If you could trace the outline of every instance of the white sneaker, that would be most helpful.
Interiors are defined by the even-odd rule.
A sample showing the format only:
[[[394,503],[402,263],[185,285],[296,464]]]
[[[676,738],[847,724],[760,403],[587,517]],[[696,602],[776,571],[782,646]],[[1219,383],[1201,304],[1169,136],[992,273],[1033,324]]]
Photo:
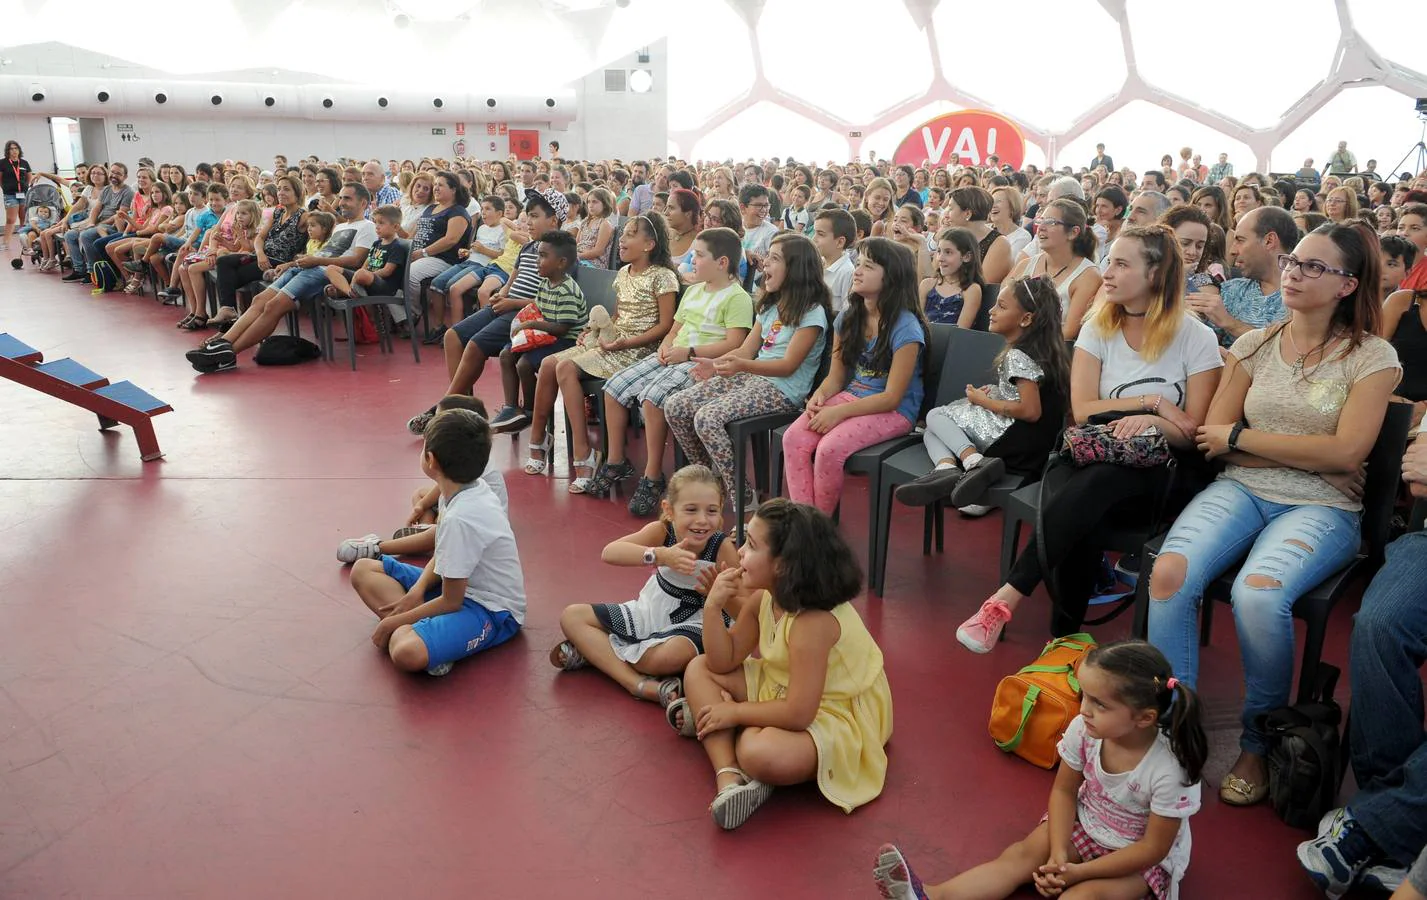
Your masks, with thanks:
[[[961,515],[971,518],[977,518],[986,516],[996,508],[994,506],[975,504],[962,507],[958,510]]]
[[[453,662],[446,662],[427,668],[426,673],[432,677],[439,677],[447,675],[453,668]]]
[[[382,555],[380,548],[381,538],[376,534],[369,534],[361,538],[346,539],[340,544],[336,554],[339,561],[345,564],[351,564],[360,559],[380,559]]]

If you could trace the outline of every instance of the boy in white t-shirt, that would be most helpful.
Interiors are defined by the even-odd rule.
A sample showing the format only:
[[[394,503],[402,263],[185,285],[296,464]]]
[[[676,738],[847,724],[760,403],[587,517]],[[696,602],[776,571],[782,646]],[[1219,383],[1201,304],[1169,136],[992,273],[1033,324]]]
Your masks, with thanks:
[[[352,585],[365,604],[381,619],[371,639],[400,670],[440,676],[449,672],[454,662],[508,641],[522,627],[527,609],[523,574],[513,532],[498,497],[482,476],[488,464],[492,434],[485,419],[470,410],[455,409],[440,413],[425,427],[421,471],[439,485],[441,510],[436,526],[434,556],[423,570],[389,557],[359,560],[353,568]]]
[[[813,242],[825,267],[825,281],[830,293],[833,313],[839,312],[845,307],[850,290],[854,263],[848,251],[857,239],[857,227],[854,217],[844,209],[821,209],[814,218]]]
[[[663,408],[669,397],[692,386],[695,358],[716,358],[743,345],[753,327],[753,300],[736,279],[741,249],[738,234],[729,228],[713,228],[702,231],[693,243],[693,283],[684,294],[675,314],[673,326],[663,339],[657,352],[611,375],[604,388],[605,412],[609,457],[585,491],[587,495],[606,496],[613,485],[632,477],[636,471],[625,455],[625,436],[632,406],[640,405],[645,423],[646,466],[627,508],[634,516],[647,517],[657,509],[667,487],[662,470],[667,432]]]
[[[440,485],[433,482],[416,490],[411,499],[412,507],[404,526],[396,530],[390,540],[383,540],[378,534],[372,533],[360,538],[350,538],[342,541],[336,552],[338,560],[349,565],[360,559],[380,560],[383,556],[429,556],[434,552],[436,540],[435,526],[440,506]],[[475,413],[488,422],[490,418],[485,405],[479,398],[462,394],[452,394],[444,397],[435,407],[438,413],[454,409],[464,409]],[[488,467],[480,477],[492,490],[500,502],[502,510],[508,515],[508,491],[501,471]]]

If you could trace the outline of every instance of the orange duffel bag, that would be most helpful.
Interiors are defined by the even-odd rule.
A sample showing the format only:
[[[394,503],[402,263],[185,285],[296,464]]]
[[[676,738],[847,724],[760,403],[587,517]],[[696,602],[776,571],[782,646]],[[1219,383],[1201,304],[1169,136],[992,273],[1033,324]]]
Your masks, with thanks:
[[[1000,750],[1017,755],[1036,766],[1053,769],[1059,758],[1057,746],[1067,727],[1080,710],[1081,690],[1075,671],[1081,659],[1096,646],[1091,634],[1079,633],[1050,641],[1034,663],[1001,680],[994,696],[988,731]]]

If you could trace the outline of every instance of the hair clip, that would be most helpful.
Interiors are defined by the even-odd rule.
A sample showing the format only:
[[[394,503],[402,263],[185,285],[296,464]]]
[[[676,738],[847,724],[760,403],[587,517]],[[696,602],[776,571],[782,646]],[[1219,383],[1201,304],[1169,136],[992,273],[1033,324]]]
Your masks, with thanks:
[[[1165,681],[1165,687],[1169,690],[1175,690],[1179,684],[1179,680],[1172,676]]]

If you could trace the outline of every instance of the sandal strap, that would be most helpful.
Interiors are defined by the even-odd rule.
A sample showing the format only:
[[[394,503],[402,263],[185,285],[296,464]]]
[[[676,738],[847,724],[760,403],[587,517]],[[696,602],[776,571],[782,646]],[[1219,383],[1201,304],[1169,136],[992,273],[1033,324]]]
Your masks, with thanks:
[[[745,771],[737,767],[723,767],[716,770],[716,778],[721,775],[726,774],[734,774],[738,776],[746,783],[752,780]]]

